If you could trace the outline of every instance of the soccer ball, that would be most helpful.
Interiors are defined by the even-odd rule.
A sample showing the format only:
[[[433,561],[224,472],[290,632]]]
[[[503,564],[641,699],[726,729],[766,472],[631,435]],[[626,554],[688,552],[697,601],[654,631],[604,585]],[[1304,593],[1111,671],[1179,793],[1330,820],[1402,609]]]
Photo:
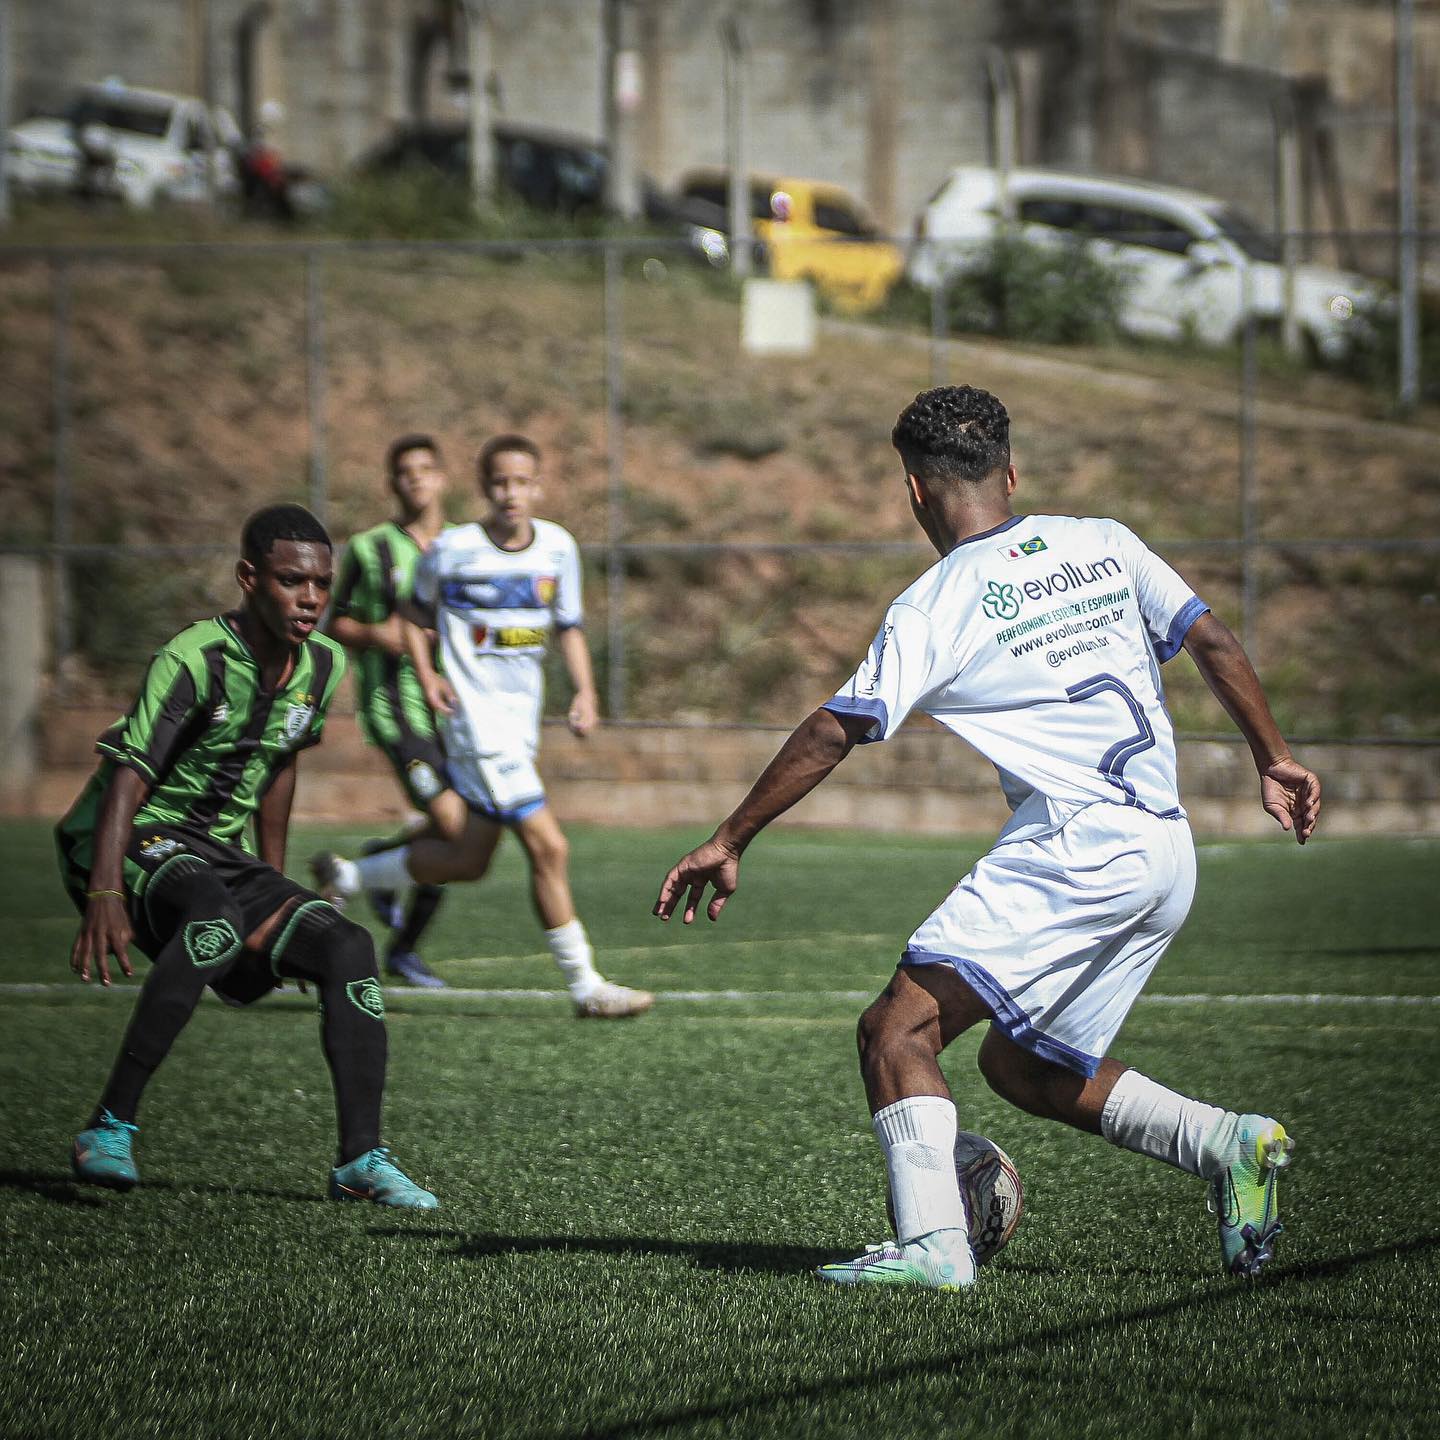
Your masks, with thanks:
[[[985,1264],[1003,1249],[1015,1232],[1024,1210],[1024,1190],[1018,1171],[1006,1153],[989,1139],[976,1133],[960,1131],[957,1135],[954,1151],[955,1164],[969,1224],[969,1238],[978,1264]]]

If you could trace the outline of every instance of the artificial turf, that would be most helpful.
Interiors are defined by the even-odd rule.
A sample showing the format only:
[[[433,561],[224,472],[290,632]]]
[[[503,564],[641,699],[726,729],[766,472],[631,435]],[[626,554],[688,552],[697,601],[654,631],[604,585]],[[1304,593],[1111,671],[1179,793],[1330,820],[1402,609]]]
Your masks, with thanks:
[[[854,1062],[855,998],[882,987],[905,937],[980,849],[977,843],[780,831],[757,842],[721,924],[666,928],[647,914],[664,869],[697,835],[578,830],[573,836],[578,901],[610,975],[669,993],[641,1021],[580,1024],[554,995],[390,993],[391,1072],[386,1135],[407,1171],[441,1195],[440,1212],[408,1215],[323,1200],[334,1127],[312,1000],[287,991],[245,1012],[204,1004],[146,1097],[137,1151],[144,1183],[124,1197],[74,1184],[67,1170],[68,1141],[94,1101],[130,1009],[125,996],[65,983],[73,927],[41,825],[0,827],[8,943],[0,955],[0,1433],[9,1436],[1089,1436],[1422,1434],[1440,1429],[1435,1327],[1440,1308],[1440,1164],[1429,1141],[1440,1073],[1440,955],[1433,884],[1440,843],[1377,840],[1251,843],[1203,849],[1196,910],[1121,1035],[1119,1054],[1168,1083],[1226,1104],[1276,1112],[1299,1138],[1298,1164],[1284,1179],[1281,1255],[1258,1285],[1224,1278],[1198,1182],[1009,1109],[985,1089],[972,1063],[978,1035],[957,1041],[946,1061],[964,1125],[991,1135],[1018,1163],[1028,1206],[1016,1238],[969,1293],[835,1292],[808,1271],[882,1237],[885,1196]],[[511,852],[483,888],[450,896],[426,952],[451,985],[485,992],[557,990]],[[1334,998],[1203,1001],[1203,995]]]

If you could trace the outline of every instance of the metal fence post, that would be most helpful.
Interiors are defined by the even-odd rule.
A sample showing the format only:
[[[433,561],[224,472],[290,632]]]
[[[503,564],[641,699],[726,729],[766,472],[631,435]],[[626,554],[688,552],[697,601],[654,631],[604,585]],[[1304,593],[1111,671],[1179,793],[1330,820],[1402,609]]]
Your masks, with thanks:
[[[1239,470],[1241,547],[1241,640],[1247,649],[1253,646],[1256,636],[1257,577],[1255,569],[1255,548],[1258,541],[1255,484],[1256,414],[1256,324],[1253,277],[1249,262],[1242,261],[1240,279],[1242,294],[1242,321],[1239,406]]]
[[[67,548],[73,540],[70,446],[71,439],[70,354],[71,296],[69,263],[58,256],[51,261],[52,289],[52,376],[53,474],[52,505],[52,587],[54,663],[57,671],[74,647],[73,616]]]
[[[326,520],[327,491],[326,362],[324,327],[324,302],[322,261],[313,248],[305,251],[305,327],[309,460],[309,508],[323,524]]]
[[[604,255],[604,289],[606,425],[608,476],[607,536],[607,648],[608,666],[607,697],[610,719],[624,719],[626,701],[626,667],[624,617],[624,565],[619,546],[625,534],[624,463],[622,421],[623,376],[622,331],[623,318],[622,295],[623,271],[621,252],[613,245],[606,245]]]
[[[947,313],[948,283],[937,267],[936,285],[931,292],[930,316],[931,328],[930,369],[930,384],[932,388],[947,384],[949,367],[946,346],[948,338]]]

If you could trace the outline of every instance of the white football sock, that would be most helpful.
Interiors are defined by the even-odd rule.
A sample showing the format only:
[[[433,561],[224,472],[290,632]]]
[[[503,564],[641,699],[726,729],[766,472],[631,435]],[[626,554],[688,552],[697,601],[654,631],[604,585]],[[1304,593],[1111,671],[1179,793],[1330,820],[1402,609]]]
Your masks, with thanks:
[[[1202,1178],[1211,1179],[1224,1162],[1217,1163],[1216,1147],[1205,1145],[1206,1136],[1228,1113],[1222,1109],[1174,1092],[1132,1069],[1124,1071],[1104,1104],[1101,1121],[1101,1134],[1115,1145],[1157,1159]]]
[[[544,932],[548,947],[565,979],[572,998],[578,1001],[586,999],[604,980],[594,967],[593,951],[583,924],[576,917],[566,924]]]
[[[873,1116],[873,1126],[885,1157],[897,1237],[902,1245],[935,1231],[955,1228],[969,1232],[954,1161],[957,1120],[954,1102],[938,1096],[911,1096],[883,1108]]]
[[[352,865],[359,882],[356,888],[371,890],[404,890],[415,883],[408,869],[409,846],[400,846],[365,855],[353,862],[341,862]]]

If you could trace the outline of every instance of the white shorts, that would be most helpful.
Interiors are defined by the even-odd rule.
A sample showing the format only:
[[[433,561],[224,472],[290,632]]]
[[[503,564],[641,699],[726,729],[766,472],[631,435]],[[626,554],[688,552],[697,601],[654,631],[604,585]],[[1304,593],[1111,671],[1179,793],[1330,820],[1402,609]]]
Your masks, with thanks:
[[[471,808],[490,819],[507,824],[519,822],[546,804],[546,795],[532,756],[524,753],[507,753],[492,756],[452,755],[447,759],[447,772],[451,784]]]
[[[1117,804],[1091,803],[1055,831],[1033,839],[1000,840],[910,938],[902,965],[949,964],[991,1009],[995,1025],[1013,1041],[1045,1059],[1092,1077],[1150,974],[1187,915],[1195,889],[1195,855],[1188,823]]]

